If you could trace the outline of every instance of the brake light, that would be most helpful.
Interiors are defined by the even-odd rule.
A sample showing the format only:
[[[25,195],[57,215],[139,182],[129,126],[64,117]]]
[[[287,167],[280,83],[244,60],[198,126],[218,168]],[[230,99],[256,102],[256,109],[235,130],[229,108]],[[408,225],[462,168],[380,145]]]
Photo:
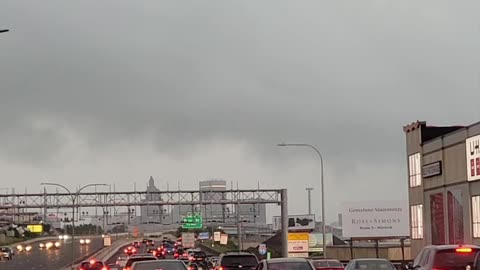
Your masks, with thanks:
[[[223,267],[219,267],[218,270],[224,270],[224,268]]]
[[[90,264],[93,264],[91,265],[95,264],[96,261],[92,259],[91,261],[90,259]]]
[[[107,267],[103,267],[102,270],[108,270],[108,268]]]
[[[190,266],[189,265],[188,270],[192,270],[194,269]]]
[[[456,251],[458,253],[471,253],[472,251],[472,249],[470,248],[457,248]]]

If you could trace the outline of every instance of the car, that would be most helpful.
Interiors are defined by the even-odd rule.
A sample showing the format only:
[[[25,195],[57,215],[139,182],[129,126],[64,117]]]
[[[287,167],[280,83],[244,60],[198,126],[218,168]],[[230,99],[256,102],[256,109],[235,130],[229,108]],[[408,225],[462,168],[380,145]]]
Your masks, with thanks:
[[[257,265],[256,269],[269,270],[290,269],[305,270],[315,270],[314,266],[312,264],[308,259],[302,258],[277,258],[273,259],[265,259],[259,262],[258,267]]]
[[[91,240],[89,239],[81,239],[79,240],[81,245],[87,245],[91,243]]]
[[[16,248],[18,252],[27,252],[31,251],[32,247],[32,246],[28,244],[26,245],[20,245],[22,244],[18,245],[17,244]]]
[[[132,266],[131,270],[149,270],[153,269],[172,270],[188,270],[186,265],[182,262],[177,260],[152,260],[148,261],[143,261],[135,262]]]
[[[368,269],[373,269],[392,270],[396,270],[396,268],[389,260],[378,258],[364,258],[360,259],[354,259],[350,260],[350,261],[345,268],[345,270],[349,270]]]
[[[149,238],[146,242],[146,245],[149,246],[155,246],[155,244],[154,240],[150,239]]]
[[[183,250],[185,249],[179,249],[177,248],[174,254],[174,258],[178,259],[179,258],[184,257],[188,258],[188,254]]]
[[[247,252],[226,252],[228,253],[223,253],[219,256],[217,264],[215,269],[218,270],[249,270],[247,269],[254,270],[258,263],[258,259],[253,253]]]
[[[142,247],[141,246],[141,242],[137,241],[135,241],[132,243],[133,247],[138,248]]]
[[[55,248],[57,249],[61,247],[61,243],[58,241],[54,242],[52,242],[40,243],[39,246],[40,249],[48,249],[46,250],[50,249]]]
[[[159,252],[157,248],[148,248],[146,252],[153,255],[153,256],[157,256],[158,251]]]
[[[207,256],[206,252],[202,251],[196,251],[192,254],[191,261],[192,262],[196,263],[204,269],[207,267],[207,263],[206,260]]]
[[[312,263],[315,269],[318,270],[343,270],[344,268],[343,264],[338,260],[330,259],[315,259],[317,260],[312,260]]]
[[[136,248],[132,246],[129,246],[124,249],[124,253],[128,256],[132,256],[133,254],[137,253],[137,249]]]
[[[128,257],[126,256],[120,255],[117,259],[115,263],[117,265],[123,268],[125,264],[128,259]]]
[[[146,244],[148,240],[149,239],[144,238],[142,241],[143,244]]]
[[[6,246],[2,246],[1,248],[0,246],[0,260],[12,260],[15,254],[12,248]]]
[[[79,266],[78,270],[109,270],[108,266],[103,262],[98,260],[92,259],[93,260],[85,261],[81,262]]]
[[[124,267],[124,270],[132,270],[132,265],[137,262],[144,261],[148,261],[159,260],[155,257],[151,256],[133,256],[128,259]]]
[[[417,255],[412,263],[407,264],[407,269],[427,270],[440,269],[467,269],[468,265],[472,269],[478,269],[480,266],[479,262],[480,246],[474,245],[431,245],[423,248]]]
[[[165,250],[165,255],[174,255],[175,251],[175,247],[173,245],[169,244],[164,244],[163,247],[164,252]]]

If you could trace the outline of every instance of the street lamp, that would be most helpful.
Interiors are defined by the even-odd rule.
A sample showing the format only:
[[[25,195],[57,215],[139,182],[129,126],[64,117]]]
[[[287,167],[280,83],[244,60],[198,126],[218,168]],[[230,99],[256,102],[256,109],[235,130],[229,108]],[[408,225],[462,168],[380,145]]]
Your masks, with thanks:
[[[307,147],[313,149],[318,155],[320,159],[321,175],[321,191],[322,207],[321,211],[322,219],[322,234],[323,258],[326,259],[326,236],[325,215],[325,206],[324,185],[324,175],[323,158],[319,150],[314,146],[309,144],[299,143],[281,143],[276,146],[284,147],[288,146],[301,147]]]
[[[88,187],[95,186],[108,186],[105,184],[89,184],[82,187],[78,189],[76,193],[72,193],[68,188],[63,185],[56,183],[42,182],[41,185],[48,186],[57,186],[62,188],[68,192],[72,199],[72,247],[71,251],[72,255],[72,263],[71,267],[73,270],[75,262],[74,249],[74,245],[75,225],[75,202],[78,198],[80,192],[86,188]]]

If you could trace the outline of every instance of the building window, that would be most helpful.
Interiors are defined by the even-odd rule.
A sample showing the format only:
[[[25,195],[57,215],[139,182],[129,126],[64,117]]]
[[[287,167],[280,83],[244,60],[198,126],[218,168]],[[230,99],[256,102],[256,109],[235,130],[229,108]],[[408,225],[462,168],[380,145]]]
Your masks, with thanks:
[[[473,233],[473,237],[476,238],[480,238],[480,196],[473,196],[472,199],[472,217]]]
[[[410,187],[414,187],[422,185],[421,184],[421,174],[420,157],[420,153],[416,153],[409,156],[408,166],[409,168],[409,179]]]
[[[412,239],[423,239],[423,206],[424,205],[421,204],[417,205],[412,205],[411,208],[411,235]]]

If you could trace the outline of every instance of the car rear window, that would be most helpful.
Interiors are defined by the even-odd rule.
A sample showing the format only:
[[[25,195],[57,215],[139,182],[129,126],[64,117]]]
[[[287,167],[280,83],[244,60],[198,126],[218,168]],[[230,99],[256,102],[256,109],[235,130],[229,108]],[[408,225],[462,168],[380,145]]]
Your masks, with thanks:
[[[371,269],[388,270],[394,270],[395,268],[389,261],[383,260],[363,260],[359,261],[356,261],[354,269],[367,270]]]
[[[97,262],[93,264],[92,264],[89,262],[83,262],[81,265],[82,268],[86,270],[102,270],[103,266],[104,266],[102,262]]]
[[[130,267],[131,267],[134,262],[143,261],[154,260],[158,260],[154,257],[134,257],[136,258],[132,258],[128,259],[128,260],[125,265],[125,268]]]
[[[313,265],[316,267],[343,267],[343,266],[339,261],[329,260],[316,260],[318,261],[313,261]]]
[[[184,263],[180,261],[176,262],[169,262],[163,261],[159,260],[161,261],[153,261],[146,263],[137,263],[134,265],[134,269],[137,270],[150,270],[154,269],[171,270],[185,270],[187,269]]]
[[[194,255],[196,257],[202,258],[206,258],[207,256],[205,252],[201,251],[197,252],[195,252]]]
[[[450,249],[448,250],[441,250],[436,252],[435,254],[433,266],[435,268],[447,269],[452,270],[460,269],[464,270],[467,265],[472,266],[474,262],[476,254],[480,251],[473,248],[471,252],[457,252],[456,249]]]
[[[268,269],[271,270],[312,270],[312,268],[308,262],[269,262],[268,265]]]
[[[255,256],[251,255],[240,255],[236,256],[225,256],[223,257],[221,262],[222,266],[236,266],[240,265],[244,266],[255,266],[259,263],[258,262]]]

